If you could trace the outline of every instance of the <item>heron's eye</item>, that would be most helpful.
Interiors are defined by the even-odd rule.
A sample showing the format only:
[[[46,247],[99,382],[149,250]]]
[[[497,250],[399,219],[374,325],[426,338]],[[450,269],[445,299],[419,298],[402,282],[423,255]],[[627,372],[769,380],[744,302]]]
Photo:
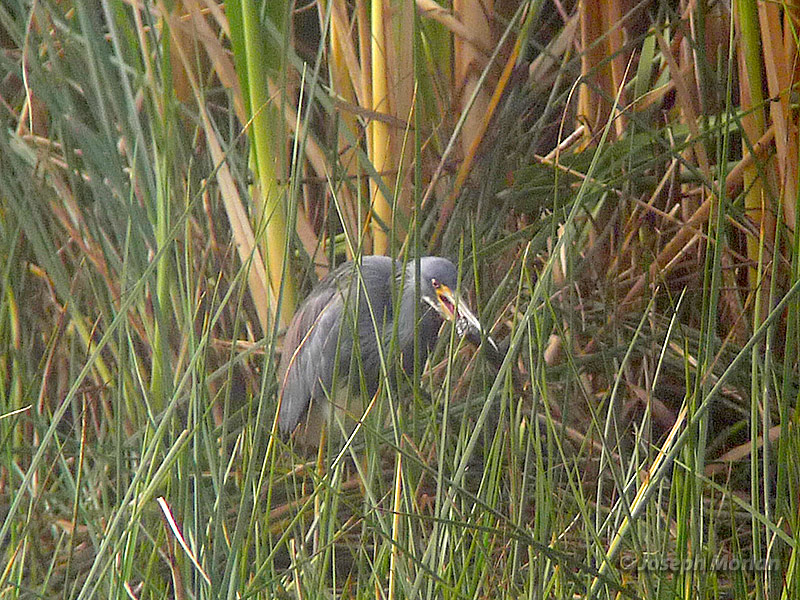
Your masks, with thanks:
[[[433,278],[432,280],[431,278],[431,284],[434,289],[439,289],[440,285],[440,284],[437,279]]]

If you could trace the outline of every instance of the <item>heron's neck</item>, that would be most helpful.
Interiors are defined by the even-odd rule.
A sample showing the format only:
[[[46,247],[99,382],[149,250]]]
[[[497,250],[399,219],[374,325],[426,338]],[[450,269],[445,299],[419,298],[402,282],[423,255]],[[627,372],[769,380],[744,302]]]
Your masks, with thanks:
[[[398,317],[397,342],[398,347],[403,357],[403,368],[408,373],[413,371],[414,344],[415,330],[419,341],[418,352],[418,362],[421,369],[424,365],[428,355],[436,340],[440,323],[437,313],[429,306],[420,300],[417,294],[415,277],[413,271],[405,279]]]

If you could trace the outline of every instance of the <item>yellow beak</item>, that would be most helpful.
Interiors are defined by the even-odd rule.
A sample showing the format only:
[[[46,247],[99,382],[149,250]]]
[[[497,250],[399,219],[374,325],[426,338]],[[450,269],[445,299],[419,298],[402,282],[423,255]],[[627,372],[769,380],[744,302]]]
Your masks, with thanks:
[[[444,319],[455,322],[457,334],[461,337],[465,337],[474,344],[479,345],[484,335],[484,331],[478,319],[470,309],[465,301],[459,297],[446,285],[441,284],[435,290],[439,306],[433,306]],[[497,350],[497,346],[492,338],[487,335],[486,340]]]

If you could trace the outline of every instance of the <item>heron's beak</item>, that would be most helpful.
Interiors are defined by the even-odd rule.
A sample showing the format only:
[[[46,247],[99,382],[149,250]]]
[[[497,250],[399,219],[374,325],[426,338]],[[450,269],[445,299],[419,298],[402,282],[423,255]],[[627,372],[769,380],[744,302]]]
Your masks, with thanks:
[[[497,345],[489,335],[485,333],[479,321],[463,299],[458,296],[446,285],[441,285],[435,290],[439,306],[434,307],[444,319],[455,322],[456,332],[460,337],[464,337],[477,346],[481,344],[483,337],[497,350]]]

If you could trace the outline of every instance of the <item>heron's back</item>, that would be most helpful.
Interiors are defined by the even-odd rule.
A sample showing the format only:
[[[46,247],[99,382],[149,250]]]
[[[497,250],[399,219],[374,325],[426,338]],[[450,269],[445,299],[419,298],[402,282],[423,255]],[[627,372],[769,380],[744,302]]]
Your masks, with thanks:
[[[393,282],[395,271],[394,262],[390,257],[370,256],[361,259],[361,277],[357,276],[354,263],[348,262],[335,269],[315,287],[296,312],[286,333],[279,372],[280,382],[280,394],[279,426],[283,434],[291,433],[306,416],[311,404],[327,405],[326,394],[335,394],[334,384],[345,383],[352,364],[359,360],[367,390],[371,394],[375,392],[380,374],[380,353],[376,350],[383,335],[384,324],[391,326],[393,316],[392,303]],[[359,339],[359,352],[354,353],[354,339]]]

